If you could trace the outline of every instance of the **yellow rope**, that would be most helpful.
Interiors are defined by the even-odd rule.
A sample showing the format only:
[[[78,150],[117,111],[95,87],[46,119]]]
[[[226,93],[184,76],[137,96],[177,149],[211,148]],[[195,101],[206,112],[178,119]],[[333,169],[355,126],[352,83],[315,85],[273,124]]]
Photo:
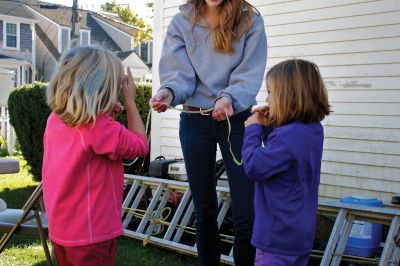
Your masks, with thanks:
[[[161,226],[156,230],[158,231],[151,233],[149,236],[148,234],[144,240],[143,238],[143,244],[145,247],[148,243],[151,236],[155,236],[160,234],[163,232],[164,226],[165,225],[170,226],[171,224],[172,223],[166,221],[169,217],[171,215],[172,211],[170,207],[163,208],[160,213],[160,217],[158,218],[155,217],[156,211],[154,211],[150,213],[145,210],[139,209],[135,209],[123,207],[122,209],[123,209],[125,213],[132,213],[134,217],[142,219],[146,214],[150,214],[149,220],[150,222],[154,222],[157,224],[161,224]],[[192,227],[180,225],[181,224],[178,224],[174,227],[177,229],[183,228],[184,232],[193,235],[197,234],[195,233],[196,229]],[[220,234],[222,243],[223,242],[233,244],[233,241],[227,239],[232,239],[235,237],[228,235],[224,234]],[[163,215],[164,211],[165,211],[168,210],[168,214],[164,216]]]
[[[224,109],[224,113],[225,111],[226,118],[228,125],[228,135],[227,139],[229,144],[229,149],[233,159],[234,163],[241,167],[242,164],[242,160],[240,161],[236,158],[232,150],[232,146],[230,141],[231,129],[231,125],[230,120],[225,108]],[[209,115],[207,113],[215,109],[211,108],[198,111],[194,111],[186,110],[168,105],[167,106],[168,109],[173,109],[182,112],[186,113],[195,114]],[[145,130],[147,140],[150,140],[149,129],[149,123],[151,119],[151,111],[150,109],[147,118]],[[138,157],[129,163],[124,164],[125,166],[129,166],[133,164],[137,161]]]
[[[239,166],[241,166],[243,162],[241,159],[240,163],[236,158],[232,150],[232,146],[230,140],[231,129],[231,125],[226,109],[224,108],[225,113],[227,118],[228,126],[228,138],[227,138],[229,145],[229,149],[232,156],[234,162]]]

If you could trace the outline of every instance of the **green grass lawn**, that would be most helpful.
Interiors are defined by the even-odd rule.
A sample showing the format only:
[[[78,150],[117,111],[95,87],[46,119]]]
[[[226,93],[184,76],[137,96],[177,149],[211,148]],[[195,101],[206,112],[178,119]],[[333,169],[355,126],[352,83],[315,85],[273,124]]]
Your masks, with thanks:
[[[129,265],[152,266],[165,265],[176,266],[194,264],[195,260],[193,258],[170,252],[150,246],[143,247],[142,242],[126,237],[119,237],[117,247],[117,265]],[[39,237],[23,235],[16,235],[0,256],[0,266],[17,265],[47,265],[44,252],[40,242]],[[37,185],[37,182],[32,181],[32,177],[28,172],[26,162],[22,157],[18,157],[21,169],[19,173],[4,175],[0,175],[0,197],[6,201],[9,208],[21,208],[29,197]]]

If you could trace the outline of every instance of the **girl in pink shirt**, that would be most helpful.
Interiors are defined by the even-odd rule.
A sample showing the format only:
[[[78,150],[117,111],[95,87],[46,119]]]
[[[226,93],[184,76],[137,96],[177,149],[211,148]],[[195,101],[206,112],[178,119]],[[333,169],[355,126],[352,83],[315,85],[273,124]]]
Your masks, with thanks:
[[[114,54],[100,48],[86,46],[72,49],[65,53],[48,87],[47,94],[47,102],[53,112],[48,118],[44,136],[43,179],[43,193],[49,227],[49,236],[53,244],[57,260],[59,265],[115,265],[115,256],[116,238],[123,233],[121,217],[123,190],[123,159],[133,159],[138,156],[143,158],[148,152],[148,146],[145,136],[144,126],[135,103],[136,87],[128,67],[128,74],[124,76],[122,64]],[[127,114],[128,128],[115,121],[113,115],[119,107],[118,97],[122,93]]]

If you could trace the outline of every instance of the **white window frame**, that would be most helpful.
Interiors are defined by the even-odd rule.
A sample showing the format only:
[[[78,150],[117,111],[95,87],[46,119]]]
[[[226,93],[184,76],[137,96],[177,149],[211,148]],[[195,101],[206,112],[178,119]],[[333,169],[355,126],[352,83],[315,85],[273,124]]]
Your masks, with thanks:
[[[20,50],[20,22],[15,21],[11,20],[3,20],[3,47],[4,49],[15,50]],[[11,47],[7,46],[7,24],[15,24],[16,26],[16,47]]]
[[[152,51],[153,52],[151,48],[152,48],[153,45],[154,47],[153,40],[149,40],[148,43],[148,61],[147,59],[148,63],[147,61],[148,64],[152,63],[153,59],[153,55]]]
[[[80,32],[80,37],[79,35],[80,41],[80,45],[84,45],[82,43],[82,34],[83,32],[87,32],[88,34],[88,44],[86,45],[91,45],[91,31],[89,30],[81,29]]]

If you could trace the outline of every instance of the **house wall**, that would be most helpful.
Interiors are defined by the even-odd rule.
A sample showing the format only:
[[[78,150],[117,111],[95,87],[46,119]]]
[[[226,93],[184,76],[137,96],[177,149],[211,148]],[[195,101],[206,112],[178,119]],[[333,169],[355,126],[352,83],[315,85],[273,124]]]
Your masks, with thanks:
[[[38,80],[41,81],[45,82],[49,82],[53,73],[56,68],[57,64],[57,62],[40,39],[38,38],[37,37],[36,48],[37,46],[36,53],[36,58],[38,74]]]
[[[111,39],[115,40],[115,41],[122,51],[126,51],[131,50],[134,48],[132,47],[133,41],[133,37],[108,24],[100,19],[93,17],[95,20],[111,38]]]
[[[0,53],[4,55],[19,59],[22,59],[32,63],[32,32],[30,28],[31,26],[30,24],[20,23],[20,38],[19,36],[20,43],[19,48],[20,46],[20,50],[15,50],[5,49],[3,48],[3,44],[5,40],[5,36],[3,36],[3,29],[4,25],[5,25],[3,20],[0,20]],[[10,21],[11,22],[13,23],[17,21]]]
[[[318,63],[329,92],[329,98],[334,113],[323,121],[325,129],[325,136],[320,193],[321,199],[337,200],[350,194],[368,197],[378,197],[389,206],[392,195],[400,191],[400,2],[396,0],[373,1],[367,0],[298,1],[284,0],[250,0],[264,18],[269,47],[266,71],[276,63],[291,58],[303,58]],[[161,155],[168,157],[182,156],[178,134],[179,115],[177,111],[168,111],[161,115],[153,113],[151,158]],[[178,7],[185,0],[155,0],[155,10],[153,84],[153,94],[159,86],[158,67],[164,33],[171,19],[178,11]],[[264,84],[257,99],[261,105],[267,96]]]
[[[26,6],[31,12],[35,17],[37,20],[36,24],[37,23],[43,31],[44,31],[55,47],[59,49],[59,52],[61,52],[59,45],[58,47],[59,41],[59,26],[54,22],[47,18],[28,6]],[[63,14],[63,9],[59,9],[59,15],[62,16]]]

